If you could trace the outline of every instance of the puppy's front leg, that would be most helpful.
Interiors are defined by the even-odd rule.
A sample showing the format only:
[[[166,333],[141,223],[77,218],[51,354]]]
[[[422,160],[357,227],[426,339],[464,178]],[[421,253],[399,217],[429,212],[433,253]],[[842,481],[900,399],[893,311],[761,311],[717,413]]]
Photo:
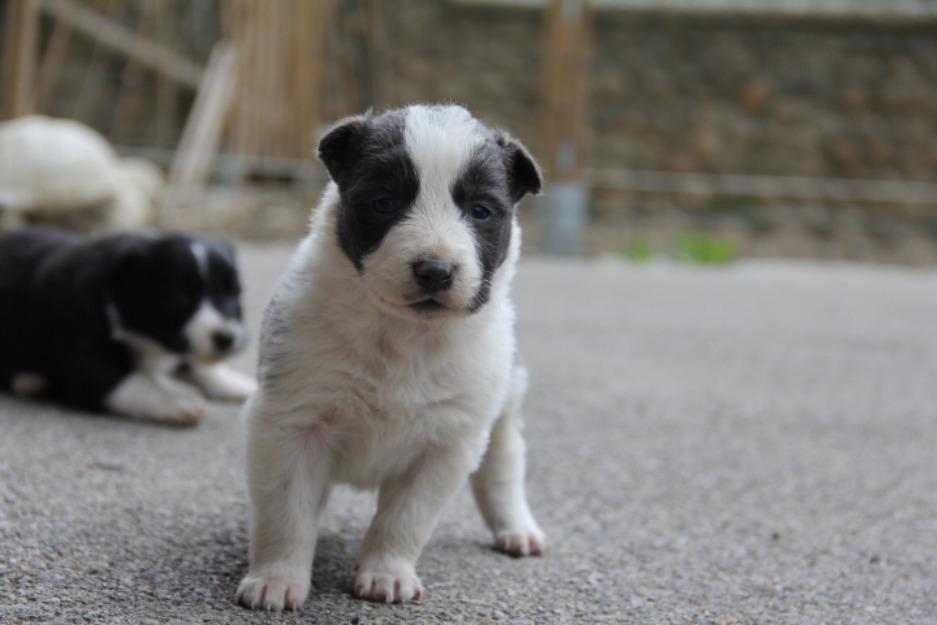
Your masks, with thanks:
[[[234,401],[247,399],[256,389],[257,385],[253,377],[240,372],[225,363],[218,363],[211,365],[192,364],[186,376],[200,388],[209,398]]]
[[[137,372],[128,376],[104,398],[103,402],[106,409],[112,412],[137,418],[153,420],[184,425],[193,425],[199,423],[206,411],[206,406],[200,395],[192,388],[161,373],[149,373]]]
[[[423,547],[429,538],[441,511],[467,477],[472,465],[463,450],[437,449],[429,452],[404,474],[381,485],[378,501],[378,509],[365,537],[359,556],[355,582],[355,592],[358,597],[389,603],[419,601],[423,593],[422,585],[415,571],[415,563]]]
[[[475,498],[484,519],[494,535],[496,548],[517,557],[543,554],[546,539],[530,512],[524,489],[525,469],[525,444],[520,431],[520,408],[526,385],[526,371],[518,365],[514,373],[510,395],[502,414],[496,422],[490,436],[489,445],[480,467],[471,477],[471,481]]]
[[[308,594],[318,529],[318,518],[327,501],[329,492],[328,471],[331,457],[320,428],[314,425],[307,428],[281,428],[274,425],[252,423],[248,449],[248,473],[252,508],[250,569],[237,590],[237,601],[248,608],[271,610],[296,609],[301,606]]]

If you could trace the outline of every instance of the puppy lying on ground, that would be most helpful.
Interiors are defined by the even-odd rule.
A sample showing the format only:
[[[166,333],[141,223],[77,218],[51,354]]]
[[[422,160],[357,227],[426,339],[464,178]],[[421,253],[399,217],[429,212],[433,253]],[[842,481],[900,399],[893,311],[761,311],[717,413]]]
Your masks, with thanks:
[[[388,602],[411,602],[423,596],[414,565],[442,509],[470,474],[476,501],[500,549],[516,556],[542,553],[545,538],[530,513],[524,492],[524,446],[519,427],[519,411],[526,375],[515,359],[514,310],[508,293],[521,243],[514,207],[524,194],[540,192],[540,169],[522,145],[505,134],[490,130],[457,106],[414,106],[379,114],[344,119],[321,140],[318,153],[333,178],[314,216],[310,235],[300,245],[267,310],[262,335],[259,390],[245,406],[249,423],[248,475],[252,504],[250,567],[237,592],[237,600],[247,607],[270,610],[297,609],[308,595],[319,518],[334,483],[379,489],[378,508],[359,553],[354,588],[359,597]]]
[[[241,320],[238,276],[231,247],[214,239],[183,234],[159,235],[119,234],[90,239],[50,228],[29,228],[0,234],[0,388],[21,396],[39,396],[87,410],[105,410],[134,417],[183,424],[195,424],[205,413],[204,399],[196,389],[175,379],[180,372],[209,396],[224,399],[245,399],[256,387],[254,380],[233,370],[221,361],[244,346],[245,335]]]

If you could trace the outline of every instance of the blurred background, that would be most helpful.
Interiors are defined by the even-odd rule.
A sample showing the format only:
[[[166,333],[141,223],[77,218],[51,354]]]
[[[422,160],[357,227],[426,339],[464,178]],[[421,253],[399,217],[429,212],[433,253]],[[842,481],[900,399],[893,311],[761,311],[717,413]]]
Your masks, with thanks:
[[[0,79],[0,118],[10,120],[36,114],[77,120],[102,134],[121,157],[141,157],[159,166],[160,185],[146,223],[165,229],[197,229],[249,240],[296,240],[327,177],[312,155],[322,128],[345,115],[420,101],[450,101],[463,104],[488,123],[507,128],[531,148],[550,179],[546,195],[525,203],[520,211],[529,251],[560,254],[607,253],[638,261],[663,257],[717,264],[741,257],[790,257],[937,265],[937,0],[363,0],[0,0],[2,72]],[[45,210],[41,197],[8,224],[49,220],[85,230],[101,229],[93,206],[79,205],[70,213]],[[3,167],[12,172],[24,149],[0,145],[0,210],[12,214],[12,199],[4,206]],[[6,189],[25,184],[23,174],[10,174]]]

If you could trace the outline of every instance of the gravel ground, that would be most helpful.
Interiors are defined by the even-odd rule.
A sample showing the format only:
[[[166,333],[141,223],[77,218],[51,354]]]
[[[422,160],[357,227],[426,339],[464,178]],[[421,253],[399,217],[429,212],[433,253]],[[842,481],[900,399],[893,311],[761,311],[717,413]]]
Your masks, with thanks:
[[[338,489],[328,508],[318,549],[311,597],[297,613],[252,613],[233,604],[235,588],[247,565],[247,503],[242,464],[243,426],[237,406],[216,404],[199,428],[186,430],[143,424],[0,398],[0,623],[496,623],[936,624],[937,607],[937,271],[754,261],[720,269],[532,258],[523,263],[517,282],[520,340],[533,381],[528,399],[529,487],[532,508],[552,540],[547,556],[516,561],[495,552],[466,489],[451,504],[417,566],[427,591],[422,605],[384,606],[351,597],[353,560],[373,507],[373,495]],[[241,247],[251,325],[290,253],[283,247]],[[237,361],[250,369],[252,352]]]

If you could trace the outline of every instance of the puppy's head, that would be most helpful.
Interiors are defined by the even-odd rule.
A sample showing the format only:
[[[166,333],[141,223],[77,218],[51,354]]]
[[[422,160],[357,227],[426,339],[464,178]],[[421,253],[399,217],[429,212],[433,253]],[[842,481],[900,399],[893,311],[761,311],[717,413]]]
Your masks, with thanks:
[[[153,340],[166,350],[184,356],[192,362],[205,364],[218,361],[240,350],[245,343],[245,331],[241,321],[240,286],[233,251],[230,246],[220,240],[189,235],[173,234],[147,238],[140,237],[127,244],[115,266],[109,285],[109,297],[117,315],[121,330],[128,336]]]
[[[420,320],[471,314],[489,300],[493,278],[508,256],[516,231],[514,207],[526,193],[538,193],[542,185],[540,170],[524,146],[505,133],[492,131],[459,106],[413,106],[403,109],[348,118],[337,124],[320,142],[318,154],[339,189],[338,239],[342,249],[357,270],[368,295],[384,310],[401,317]]]

